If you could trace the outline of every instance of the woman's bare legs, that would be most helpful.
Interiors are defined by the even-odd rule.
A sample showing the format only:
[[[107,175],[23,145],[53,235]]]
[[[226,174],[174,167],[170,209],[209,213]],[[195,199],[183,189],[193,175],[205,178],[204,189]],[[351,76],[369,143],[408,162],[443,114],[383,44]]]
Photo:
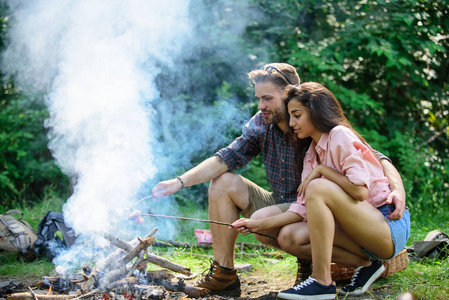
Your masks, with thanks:
[[[315,179],[309,183],[305,196],[307,211],[307,218],[311,247],[313,267],[312,277],[322,284],[327,285],[332,283],[330,268],[334,246],[334,240],[336,227],[334,223],[338,222],[339,226],[347,235],[359,248],[367,248],[381,258],[390,258],[393,254],[394,248],[389,227],[383,215],[375,208],[366,201],[361,202],[355,200],[334,183],[325,179]],[[338,245],[339,248],[346,249],[345,245]],[[361,249],[359,254],[363,255]],[[354,247],[354,244],[348,246]]]

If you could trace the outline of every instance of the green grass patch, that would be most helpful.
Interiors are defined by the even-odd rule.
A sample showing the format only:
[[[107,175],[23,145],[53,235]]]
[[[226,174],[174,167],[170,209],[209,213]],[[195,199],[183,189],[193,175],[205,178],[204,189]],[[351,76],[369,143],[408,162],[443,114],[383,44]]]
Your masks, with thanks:
[[[446,299],[449,292],[449,258],[441,260],[431,260],[427,259],[417,262],[411,261],[407,269],[384,279],[379,280],[373,285],[375,293],[388,290],[389,294],[385,295],[384,299],[395,299],[404,292],[410,292],[418,299]],[[253,265],[252,272],[256,277],[266,273],[267,278],[278,278],[293,281],[296,274],[296,258],[284,253],[274,261],[266,257],[280,252],[275,249],[248,249],[236,250],[235,264],[249,263]],[[200,274],[208,271],[213,254],[211,249],[192,247],[151,247],[152,253],[165,257],[171,261],[190,268],[192,272]],[[0,276],[22,279],[57,275],[54,271],[55,266],[50,262],[41,259],[31,262],[22,262],[13,257],[0,256]],[[412,230],[408,245],[412,245],[414,241],[423,240],[429,231],[438,229],[448,233],[449,225],[444,216],[430,219],[424,213],[419,215],[412,215]],[[60,198],[49,196],[34,207],[16,207],[24,212],[24,217],[36,230],[38,224],[48,211],[61,211],[64,203]],[[176,220],[175,228],[179,229],[173,240],[194,244],[197,240],[194,234],[194,229],[209,229],[209,223]],[[191,206],[189,207],[181,207],[177,215],[200,219],[208,219],[207,210]],[[244,236],[239,234],[237,242],[260,244],[252,235]],[[150,268],[158,269],[153,264]],[[438,219],[438,223],[433,222]]]

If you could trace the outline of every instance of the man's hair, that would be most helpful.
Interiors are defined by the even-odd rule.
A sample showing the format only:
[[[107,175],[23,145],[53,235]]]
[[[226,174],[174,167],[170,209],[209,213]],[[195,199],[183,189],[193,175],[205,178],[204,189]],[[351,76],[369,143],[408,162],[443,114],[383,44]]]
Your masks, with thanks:
[[[281,91],[290,84],[293,85],[300,85],[300,78],[295,68],[289,64],[283,63],[271,63],[263,66],[248,73],[248,77],[253,85],[257,83],[264,82],[271,82],[277,86]]]

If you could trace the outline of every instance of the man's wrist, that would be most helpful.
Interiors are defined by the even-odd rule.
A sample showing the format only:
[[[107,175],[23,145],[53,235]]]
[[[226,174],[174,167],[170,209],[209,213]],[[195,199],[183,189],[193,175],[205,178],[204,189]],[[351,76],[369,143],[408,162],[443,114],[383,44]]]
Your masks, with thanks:
[[[184,183],[180,176],[178,176],[176,177],[181,184],[181,186],[180,190],[181,190],[185,187],[184,184]]]

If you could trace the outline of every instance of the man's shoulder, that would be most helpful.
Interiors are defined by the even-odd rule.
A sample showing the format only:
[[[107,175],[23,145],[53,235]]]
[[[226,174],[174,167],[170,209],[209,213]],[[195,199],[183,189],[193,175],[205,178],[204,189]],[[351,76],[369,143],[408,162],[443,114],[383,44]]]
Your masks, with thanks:
[[[246,127],[253,128],[259,130],[266,130],[268,127],[264,122],[262,113],[259,111],[254,115],[246,125]]]

